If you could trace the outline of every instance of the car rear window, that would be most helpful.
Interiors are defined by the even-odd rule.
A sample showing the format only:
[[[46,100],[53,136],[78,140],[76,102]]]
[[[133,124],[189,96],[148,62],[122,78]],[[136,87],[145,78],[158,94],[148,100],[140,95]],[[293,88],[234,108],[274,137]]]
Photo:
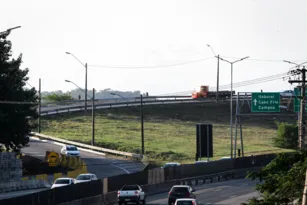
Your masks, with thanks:
[[[140,188],[138,186],[134,185],[127,185],[123,187],[122,190],[137,190]]]
[[[80,175],[75,179],[80,180],[90,180],[91,178],[91,176],[89,175]]]
[[[194,205],[191,200],[186,200],[188,201],[177,201],[177,205]]]
[[[55,181],[55,184],[69,184],[69,180],[67,179],[59,179]]]
[[[173,187],[171,191],[171,192],[184,193],[188,192],[188,188],[186,187]]]

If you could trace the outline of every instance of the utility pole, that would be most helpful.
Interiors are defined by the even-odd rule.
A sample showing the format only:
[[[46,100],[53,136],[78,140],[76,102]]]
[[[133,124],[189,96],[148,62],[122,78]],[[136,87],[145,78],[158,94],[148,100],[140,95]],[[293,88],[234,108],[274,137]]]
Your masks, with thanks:
[[[39,94],[38,98],[39,96],[38,112],[38,133],[41,133],[41,80],[39,77],[39,87],[38,96]]]
[[[87,112],[87,67],[88,69],[87,63],[85,63],[85,112]],[[93,98],[94,100],[94,95]],[[94,94],[94,91],[93,92]]]
[[[142,151],[142,155],[144,155],[144,151],[145,153],[144,148],[144,122],[143,107],[143,96],[142,94],[140,95],[141,101],[141,107],[140,105],[141,109],[141,141]]]
[[[289,80],[289,83],[301,83],[301,93],[299,97],[301,99],[300,103],[300,107],[299,126],[299,138],[298,145],[300,150],[303,150],[305,147],[305,136],[306,132],[305,113],[305,98],[306,74],[306,70],[304,65],[302,69],[299,69],[299,68],[290,72],[290,73],[294,75],[301,74],[302,78],[302,80]]]
[[[208,43],[207,46],[208,47],[209,47],[214,55],[215,58],[216,56],[217,60],[217,80],[216,95],[216,101],[218,101],[219,91],[219,65],[220,57],[218,54],[217,56],[213,49]]]
[[[220,58],[218,54],[217,59],[217,81],[216,96],[216,101],[218,101],[219,89],[219,62]]]
[[[92,96],[93,96],[92,99],[92,136],[91,145],[94,146],[95,146],[95,90],[93,87]]]
[[[307,171],[306,169],[306,174],[304,187],[302,201],[302,205],[307,205]]]

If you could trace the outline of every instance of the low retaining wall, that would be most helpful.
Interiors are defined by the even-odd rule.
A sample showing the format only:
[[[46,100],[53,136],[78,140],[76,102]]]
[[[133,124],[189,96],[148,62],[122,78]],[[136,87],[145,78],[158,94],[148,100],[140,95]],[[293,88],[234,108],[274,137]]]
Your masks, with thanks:
[[[22,181],[14,181],[2,183],[0,183],[0,193],[7,192],[24,190],[29,189],[47,188],[51,186],[44,180],[29,180],[25,181],[21,180]]]
[[[261,169],[261,167],[255,167],[251,169],[244,169],[225,172],[211,175],[207,175],[190,178],[184,179],[180,179],[169,181],[163,183],[148,185],[141,185],[142,189],[146,192],[146,196],[150,196],[166,192],[170,190],[172,186],[177,185],[189,185],[194,186],[212,183],[230,180],[235,179],[244,178],[248,171],[257,171]],[[95,196],[86,198],[65,203],[59,204],[60,205],[110,205],[117,204],[117,191],[113,191],[108,193]]]
[[[83,199],[92,200],[94,196],[96,200],[98,195],[103,195],[103,201],[99,203],[104,204],[108,204],[116,200],[116,192],[125,184],[137,184],[141,185],[148,195],[155,194],[158,192],[164,192],[168,190],[175,184],[191,184],[192,186],[243,177],[246,175],[247,171],[254,170],[267,165],[273,159],[277,156],[271,154],[269,155],[261,155],[224,160],[210,162],[206,163],[183,165],[175,167],[170,167],[162,169],[147,170],[134,173],[119,175],[89,182],[60,187],[52,190],[43,191],[9,199],[0,200],[0,203],[9,204],[19,203],[18,201],[34,205],[47,204],[63,204],[74,201],[82,201]]]

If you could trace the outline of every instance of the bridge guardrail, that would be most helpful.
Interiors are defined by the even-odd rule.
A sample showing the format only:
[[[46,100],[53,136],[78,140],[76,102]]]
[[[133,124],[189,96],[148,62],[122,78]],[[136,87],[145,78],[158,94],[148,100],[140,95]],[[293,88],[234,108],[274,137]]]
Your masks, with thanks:
[[[55,104],[62,105],[68,105],[77,104],[81,104],[85,102],[85,100],[64,100],[66,101],[50,102],[44,102],[42,103],[42,107],[51,107],[48,105],[57,105]],[[140,97],[134,97],[118,98],[114,97],[116,98],[111,98],[95,99],[96,104],[97,103],[107,101],[105,102],[112,101],[117,102],[121,102],[132,101],[130,102],[136,101],[140,99]],[[182,98],[191,98],[191,96],[145,96],[144,95],[143,100],[146,101],[149,99],[159,99],[159,100],[163,99],[167,99],[171,98],[177,100],[175,99]],[[89,99],[88,102],[93,100]]]
[[[143,105],[150,104],[161,104],[161,105],[165,103],[171,104],[173,101],[174,105],[176,103],[194,102],[198,103],[203,102],[216,102],[216,100],[214,99],[182,99],[178,100],[159,100],[143,101]],[[41,111],[41,115],[50,115],[51,113],[54,114],[58,114],[64,111],[69,112],[79,111],[84,110],[84,105],[79,105],[81,106],[75,106],[65,107],[54,109],[47,110]],[[138,101],[133,101],[135,102],[127,102],[109,103],[95,104],[95,108],[97,109],[105,107],[110,107],[108,108],[116,107],[120,107],[117,105],[127,105],[125,106],[120,106],[123,107],[128,107],[136,104],[138,105],[142,102]],[[90,103],[88,106],[88,109],[92,110],[92,106]]]

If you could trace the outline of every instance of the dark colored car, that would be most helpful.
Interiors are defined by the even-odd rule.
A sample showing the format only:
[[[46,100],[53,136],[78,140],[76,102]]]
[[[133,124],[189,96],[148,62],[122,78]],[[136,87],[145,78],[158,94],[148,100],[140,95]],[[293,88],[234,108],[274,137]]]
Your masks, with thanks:
[[[196,198],[196,195],[194,193],[195,191],[196,190],[191,187],[187,185],[176,185],[172,187],[169,193],[168,200],[168,204],[171,205],[176,202],[177,199],[182,198]]]

